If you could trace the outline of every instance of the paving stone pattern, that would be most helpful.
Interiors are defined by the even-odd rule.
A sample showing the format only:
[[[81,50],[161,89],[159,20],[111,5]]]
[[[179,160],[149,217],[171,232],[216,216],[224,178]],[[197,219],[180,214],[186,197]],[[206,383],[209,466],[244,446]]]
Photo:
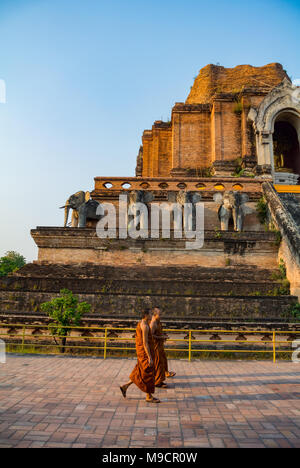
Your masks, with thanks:
[[[134,359],[120,359],[78,358],[58,356],[8,355],[6,364],[0,364],[0,447],[111,447],[167,447],[300,447],[300,364],[281,362],[274,364],[270,361],[196,361],[178,360],[170,361],[170,368],[177,372],[176,378],[169,380],[170,389],[159,389],[156,393],[162,403],[158,405],[146,403],[143,395],[134,385],[128,389],[128,399],[123,399],[118,385],[126,382],[135,363]]]

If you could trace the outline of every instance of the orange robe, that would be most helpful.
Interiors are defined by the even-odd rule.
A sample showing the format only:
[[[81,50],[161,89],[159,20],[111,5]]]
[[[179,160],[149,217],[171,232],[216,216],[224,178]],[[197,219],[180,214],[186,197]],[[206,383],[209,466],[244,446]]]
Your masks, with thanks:
[[[138,362],[130,375],[130,380],[137,385],[140,390],[146,393],[154,393],[155,387],[154,366],[150,367],[148,358],[143,342],[143,336],[141,326],[139,321],[136,330],[136,350]],[[148,336],[148,340],[151,356],[154,361],[154,345],[150,327],[149,328]]]
[[[155,380],[155,385],[160,385],[166,378],[165,373],[167,370],[167,360],[164,348],[164,339],[154,339],[154,358]],[[157,327],[154,335],[163,337],[163,333],[161,323],[159,317],[156,321],[157,323]]]

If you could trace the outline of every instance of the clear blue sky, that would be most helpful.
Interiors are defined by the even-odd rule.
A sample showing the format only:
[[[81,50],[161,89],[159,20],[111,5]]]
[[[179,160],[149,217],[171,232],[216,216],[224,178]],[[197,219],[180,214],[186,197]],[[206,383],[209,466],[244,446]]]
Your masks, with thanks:
[[[217,63],[229,67],[241,64],[263,65],[272,62],[281,62],[292,78],[300,78],[300,1],[254,0],[250,1],[156,0],[149,1],[139,0],[0,0],[0,79],[6,80],[7,102],[0,105],[1,208],[0,257],[6,250],[17,250],[29,260],[36,259],[37,251],[28,231],[38,225],[58,226],[63,224],[63,211],[58,209],[71,193],[81,190],[93,190],[93,176],[133,176],[136,158],[143,130],[151,127],[154,120],[168,119],[173,105],[177,101],[184,101],[199,69],[209,63]]]

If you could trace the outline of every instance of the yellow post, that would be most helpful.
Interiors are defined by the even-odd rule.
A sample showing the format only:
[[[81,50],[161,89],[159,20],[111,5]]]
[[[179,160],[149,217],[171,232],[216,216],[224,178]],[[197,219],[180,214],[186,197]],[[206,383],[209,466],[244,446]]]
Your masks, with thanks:
[[[105,328],[105,336],[104,351],[104,359],[106,359],[107,347],[107,328]]]
[[[191,361],[191,357],[192,345],[192,333],[193,332],[189,331],[189,361]]]
[[[276,363],[276,333],[277,332],[273,331],[273,363]]]
[[[24,351],[24,347],[25,333],[25,324],[23,327],[22,342],[22,353]]]

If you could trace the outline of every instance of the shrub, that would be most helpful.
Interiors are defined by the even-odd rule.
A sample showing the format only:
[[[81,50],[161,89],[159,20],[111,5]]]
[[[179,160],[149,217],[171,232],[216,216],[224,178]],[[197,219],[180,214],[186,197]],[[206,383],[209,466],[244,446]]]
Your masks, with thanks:
[[[299,302],[294,304],[291,307],[290,312],[294,319],[298,322],[300,322],[300,304]]]
[[[74,326],[80,326],[82,315],[90,312],[91,305],[85,302],[79,303],[79,299],[68,289],[62,289],[60,292],[60,296],[55,298],[48,302],[41,304],[41,310],[47,313],[55,322],[49,325],[49,329],[54,338],[55,343],[56,341],[55,336],[60,336],[62,347],[61,351],[65,352],[66,339],[71,330],[69,327]]]
[[[257,202],[256,207],[258,218],[261,224],[265,224],[267,222],[268,212],[268,207],[264,197],[261,197],[259,201]]]

